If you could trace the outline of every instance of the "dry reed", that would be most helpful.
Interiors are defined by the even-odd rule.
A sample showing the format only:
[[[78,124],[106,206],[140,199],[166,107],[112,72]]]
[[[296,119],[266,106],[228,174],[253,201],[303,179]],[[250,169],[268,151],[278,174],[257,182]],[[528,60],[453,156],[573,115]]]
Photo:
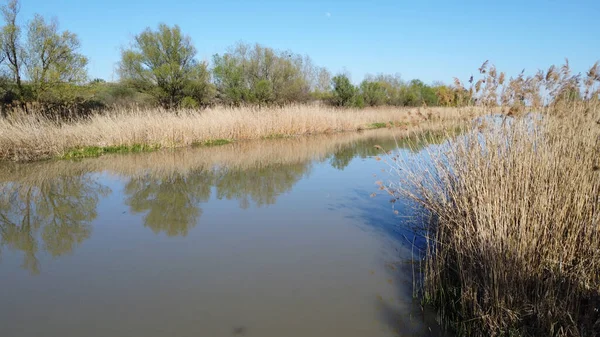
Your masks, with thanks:
[[[412,198],[432,219],[422,229],[428,243],[425,252],[422,293],[425,301],[436,306],[444,322],[461,336],[600,336],[600,162],[600,112],[597,95],[574,99],[554,99],[545,105],[534,106],[541,86],[522,76],[507,82],[514,94],[531,97],[529,108],[545,112],[515,117],[499,116],[483,118],[474,125],[465,126],[466,131],[459,139],[430,153],[427,161],[402,157],[392,157],[390,163],[399,180],[384,187],[393,195]],[[558,72],[552,67],[547,74],[536,75],[536,79],[557,88],[556,95],[564,94],[574,80],[568,73],[568,68]],[[594,81],[586,83],[586,88],[593,89]],[[493,79],[486,82],[498,90]],[[490,103],[485,95],[480,101]],[[590,74],[596,76],[595,65]]]
[[[16,115],[6,119],[0,119],[0,160],[27,161],[62,156],[71,150],[89,147],[131,146],[142,144],[156,147],[169,148],[182,147],[219,139],[240,140],[297,135],[328,133],[372,128],[374,123],[391,123],[398,125],[410,126],[426,120],[443,120],[473,117],[475,109],[428,108],[406,109],[388,107],[376,109],[354,110],[343,110],[320,106],[299,105],[280,108],[232,108],[218,107],[202,111],[181,110],[177,111],[157,110],[118,110],[92,116],[83,120],[66,123],[59,123],[42,118],[38,114]]]
[[[0,185],[9,185],[18,184],[28,186],[38,186],[52,180],[65,176],[77,176],[82,174],[103,172],[126,178],[150,175],[157,178],[165,178],[176,175],[185,176],[198,171],[211,171],[217,168],[228,171],[248,170],[277,165],[293,165],[325,160],[337,152],[357,144],[369,144],[388,140],[392,142],[396,139],[410,141],[415,139],[417,130],[402,130],[398,128],[391,129],[366,130],[362,132],[352,132],[255,141],[242,141],[215,147],[188,148],[127,155],[109,154],[100,159],[94,158],[87,158],[75,161],[65,160],[43,161],[31,163],[0,162]],[[444,126],[427,125],[427,131]],[[443,130],[438,130],[443,136]]]

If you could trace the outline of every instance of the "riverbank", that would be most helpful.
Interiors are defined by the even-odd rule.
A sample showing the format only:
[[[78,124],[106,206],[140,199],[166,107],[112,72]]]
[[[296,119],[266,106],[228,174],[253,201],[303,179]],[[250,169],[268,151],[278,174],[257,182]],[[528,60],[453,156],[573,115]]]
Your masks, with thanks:
[[[13,116],[0,120],[0,160],[5,160],[25,162],[53,158],[71,158],[92,157],[108,153],[139,152],[165,148],[174,148],[190,146],[220,145],[234,141],[267,138],[279,138],[311,134],[320,134],[388,127],[415,128],[424,123],[454,121],[471,118],[477,114],[477,109],[433,108],[404,108],[388,107],[358,110],[306,105],[296,105],[279,108],[265,108],[253,107],[233,108],[217,107],[201,111],[189,110],[174,111],[159,109],[133,110],[117,110],[97,115],[75,122],[61,123],[43,118],[35,114]]]
[[[411,162],[397,156],[390,162],[399,179],[385,187],[392,193],[413,198],[432,219],[421,231],[429,240],[424,252],[422,295],[425,302],[436,307],[446,325],[459,335],[470,336],[596,336],[600,334],[600,208],[600,110],[595,102],[570,105],[548,114],[523,116],[515,118],[481,119],[478,124],[466,126],[464,135],[444,149],[431,154],[432,162]]]

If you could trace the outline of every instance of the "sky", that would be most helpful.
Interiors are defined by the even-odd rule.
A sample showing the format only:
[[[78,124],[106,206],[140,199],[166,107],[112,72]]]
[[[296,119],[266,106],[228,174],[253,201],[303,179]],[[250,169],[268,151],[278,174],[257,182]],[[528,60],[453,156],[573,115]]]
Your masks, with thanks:
[[[115,70],[122,48],[129,46],[133,37],[148,27],[155,28],[160,23],[180,26],[183,32],[192,38],[200,60],[210,61],[214,54],[223,52],[237,42],[257,43],[280,50],[290,50],[296,53],[309,55],[315,64],[326,67],[334,73],[349,72],[354,83],[360,82],[366,74],[400,74],[406,81],[417,77],[427,83],[435,81],[451,82],[454,76],[466,80],[486,59],[509,75],[516,75],[523,69],[531,73],[554,64],[562,64],[567,56],[575,72],[583,72],[600,58],[600,1],[519,0],[489,1],[353,1],[287,1],[109,0],[21,0],[20,23],[26,23],[36,13],[58,19],[61,29],[67,29],[77,34],[82,44],[80,52],[90,59],[88,70],[90,78],[102,78],[109,81],[119,80]]]

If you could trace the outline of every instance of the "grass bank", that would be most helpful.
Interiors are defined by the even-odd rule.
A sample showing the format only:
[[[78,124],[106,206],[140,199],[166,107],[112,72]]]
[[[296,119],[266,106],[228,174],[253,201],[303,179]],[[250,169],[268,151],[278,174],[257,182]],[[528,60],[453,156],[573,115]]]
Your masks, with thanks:
[[[395,157],[391,163],[399,179],[386,187],[392,194],[411,197],[432,217],[422,230],[428,240],[423,267],[422,299],[437,308],[444,322],[459,335],[470,336],[599,336],[600,331],[600,111],[597,102],[568,106],[558,112],[516,117],[485,118],[473,125],[465,125],[466,132],[459,140],[431,154],[432,161],[410,162],[410,158]]]
[[[416,108],[412,109],[388,107],[362,110],[344,109],[306,105],[297,105],[280,108],[258,108],[254,107],[236,108],[218,107],[201,111],[187,110],[172,111],[159,109],[141,110],[116,110],[73,122],[61,123],[43,118],[34,113],[11,116],[7,118],[0,118],[0,160],[28,161],[52,158],[71,158],[97,156],[105,153],[147,151],[159,148],[172,148],[199,145],[218,145],[237,140],[286,137],[300,135],[352,131],[382,127],[409,127],[427,121],[442,121],[473,117],[477,110],[473,109],[431,108]]]

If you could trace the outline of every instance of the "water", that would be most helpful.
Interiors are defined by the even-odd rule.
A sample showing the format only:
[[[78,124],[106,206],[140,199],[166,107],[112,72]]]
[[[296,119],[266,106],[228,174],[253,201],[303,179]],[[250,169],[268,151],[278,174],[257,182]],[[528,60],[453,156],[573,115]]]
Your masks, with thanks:
[[[395,205],[401,212],[395,216],[387,195],[378,192],[375,180],[390,178],[383,172],[388,166],[375,158],[374,144],[393,150],[398,131],[380,130],[361,133],[237,143],[224,146],[105,157],[74,162],[62,161],[22,165],[6,164],[0,168],[0,335],[5,336],[144,336],[265,336],[438,336],[434,321],[411,300],[413,273],[406,261],[411,257],[410,232],[406,223],[411,211]],[[420,152],[400,148],[405,154],[419,156]]]

